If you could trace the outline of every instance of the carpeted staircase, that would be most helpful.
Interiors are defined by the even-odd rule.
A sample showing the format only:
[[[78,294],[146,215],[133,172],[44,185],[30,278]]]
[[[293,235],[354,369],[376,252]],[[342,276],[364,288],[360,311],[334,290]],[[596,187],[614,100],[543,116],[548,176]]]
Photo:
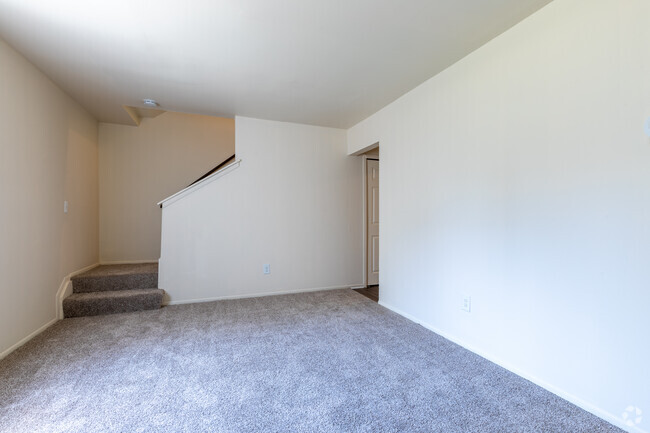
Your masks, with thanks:
[[[164,291],[157,288],[158,282],[158,266],[155,262],[145,264],[103,265],[72,278],[73,294],[63,301],[63,309],[65,318],[121,313],[145,310],[153,310],[161,307]]]

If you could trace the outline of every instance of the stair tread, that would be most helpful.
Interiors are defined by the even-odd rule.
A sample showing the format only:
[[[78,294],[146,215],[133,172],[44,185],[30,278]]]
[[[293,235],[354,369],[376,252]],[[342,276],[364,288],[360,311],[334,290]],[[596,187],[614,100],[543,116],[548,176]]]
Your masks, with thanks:
[[[74,293],[67,297],[64,301],[69,300],[103,299],[108,298],[124,298],[135,297],[144,295],[161,294],[165,292],[161,289],[155,288],[150,288],[148,289],[134,289],[126,290],[106,291],[102,291],[78,293]]]
[[[83,273],[75,276],[70,279],[75,280],[87,278],[101,278],[115,276],[121,276],[137,274],[151,274],[158,273],[158,263],[142,263],[138,264],[130,264],[108,265],[101,265]]]
[[[103,265],[71,278],[74,293],[82,293],[104,291],[111,291],[143,289],[157,287],[158,281],[158,263],[144,263],[141,264]]]
[[[75,317],[113,314],[158,309],[162,306],[164,292],[162,289],[152,288],[140,289],[109,291],[105,291],[82,293],[75,293],[64,299],[63,304],[64,317],[68,318]]]

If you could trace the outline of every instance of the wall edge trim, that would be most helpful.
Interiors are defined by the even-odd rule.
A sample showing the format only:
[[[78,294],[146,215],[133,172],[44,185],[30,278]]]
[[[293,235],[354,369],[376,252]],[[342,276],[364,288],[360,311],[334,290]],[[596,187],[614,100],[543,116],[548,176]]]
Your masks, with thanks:
[[[206,298],[202,298],[183,300],[170,301],[163,304],[165,306],[170,305],[182,305],[187,304],[211,302],[225,300],[245,299],[252,298],[293,294],[315,292],[319,291],[342,290],[351,289],[355,284],[336,286],[327,287],[289,290],[261,293],[257,293],[238,295],[230,295]]]
[[[13,345],[3,351],[0,355],[0,361],[6,357],[16,350],[41,333],[60,320],[58,318],[54,318],[54,319],[42,326]]]
[[[408,313],[385,302],[380,299],[378,304],[407,319],[462,347],[479,356],[539,386],[561,398],[594,415],[629,433],[649,433],[649,432],[637,426],[630,427],[625,424],[621,418],[555,386],[508,363],[484,351],[477,349],[463,340],[443,331],[436,327]]]
[[[56,294],[55,303],[55,312],[57,320],[60,320],[64,318],[62,304],[64,299],[72,293],[72,289],[71,278],[77,275],[90,270],[100,265],[99,263],[95,263],[81,269],[74,271],[64,277],[62,281]]]

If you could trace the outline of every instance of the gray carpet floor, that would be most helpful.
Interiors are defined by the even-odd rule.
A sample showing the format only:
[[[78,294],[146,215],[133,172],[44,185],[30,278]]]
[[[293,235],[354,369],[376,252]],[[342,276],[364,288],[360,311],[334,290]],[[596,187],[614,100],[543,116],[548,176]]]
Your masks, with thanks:
[[[156,311],[64,319],[0,362],[0,432],[439,432],[443,433],[494,432],[621,432],[617,428],[538,387],[347,289],[312,293],[166,307]]]

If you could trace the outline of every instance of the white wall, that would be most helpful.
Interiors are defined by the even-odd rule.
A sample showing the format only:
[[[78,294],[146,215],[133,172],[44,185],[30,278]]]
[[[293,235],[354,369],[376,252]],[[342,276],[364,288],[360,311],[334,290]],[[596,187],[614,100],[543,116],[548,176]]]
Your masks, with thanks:
[[[361,168],[359,159],[346,155],[346,134],[344,130],[236,117],[236,138],[237,156],[243,160],[239,168],[163,209],[162,242],[159,286],[169,294],[172,302],[267,294],[321,288],[349,286],[362,283],[362,237]],[[265,276],[262,271],[265,263],[271,264],[271,273]]]
[[[155,205],[162,199],[184,188],[234,153],[234,119],[167,112],[155,118],[144,118],[139,127],[100,123],[99,130],[100,165],[100,257],[102,262],[157,260],[160,256],[161,210]]]
[[[98,262],[98,171],[97,122],[16,51],[0,39],[0,193],[0,356],[18,343],[56,318],[55,295],[65,275]],[[63,200],[69,201],[69,213],[63,214]]]
[[[645,410],[646,416],[640,427],[650,432],[650,338],[650,139],[643,134],[643,122],[650,114],[650,3],[646,0],[557,0],[466,58],[348,131],[349,154],[379,141],[381,148],[381,302],[619,424],[623,410],[630,404]],[[461,310],[462,294],[472,295],[472,311],[469,315]]]

